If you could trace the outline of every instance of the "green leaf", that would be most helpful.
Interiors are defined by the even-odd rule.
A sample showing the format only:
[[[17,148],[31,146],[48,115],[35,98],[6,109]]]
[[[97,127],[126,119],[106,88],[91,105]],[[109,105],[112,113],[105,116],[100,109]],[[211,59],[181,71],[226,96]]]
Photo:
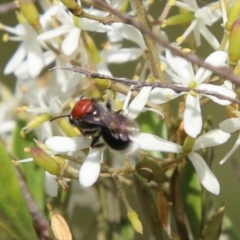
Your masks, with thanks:
[[[4,147],[0,141],[0,174],[1,178],[0,185],[1,192],[0,197],[0,204],[1,208],[0,213],[0,239],[15,239],[24,240],[29,239],[33,240],[38,239],[33,226],[33,222],[25,203],[19,185],[13,166],[6,152]]]
[[[219,235],[221,230],[222,221],[224,214],[224,213],[226,206],[224,203],[217,211],[217,212],[214,213],[210,219],[206,222],[201,235],[200,239],[202,240],[206,240],[219,239]]]
[[[35,200],[39,208],[43,211],[45,208],[45,186],[44,181],[45,179],[43,170],[33,162],[31,162],[27,163],[21,164],[21,169],[27,185],[29,191]],[[31,157],[29,153],[24,152],[24,148],[30,148],[37,145],[35,143],[33,140],[34,138],[34,134],[32,133],[27,134],[25,138],[21,137],[20,134],[21,129],[26,125],[26,123],[22,121],[18,121],[15,129],[13,133],[13,150],[14,154],[19,158],[17,159],[23,159]]]
[[[164,230],[159,218],[157,208],[150,189],[145,180],[141,177],[136,174],[135,175],[136,188],[137,192],[139,201],[140,201],[141,207],[146,217],[146,219],[153,234],[156,240],[157,239],[169,239],[165,231]]]
[[[201,228],[202,208],[202,204],[201,185],[198,178],[197,174],[192,164],[189,159],[188,159],[184,167],[182,177],[181,188],[181,192],[184,209],[186,213],[191,229],[194,239],[198,239],[200,235]]]

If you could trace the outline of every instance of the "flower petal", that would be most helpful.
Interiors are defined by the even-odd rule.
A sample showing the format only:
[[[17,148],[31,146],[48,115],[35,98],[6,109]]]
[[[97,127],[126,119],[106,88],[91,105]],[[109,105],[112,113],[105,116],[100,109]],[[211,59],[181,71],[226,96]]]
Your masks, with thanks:
[[[207,41],[215,50],[219,48],[220,45],[219,42],[212,32],[210,31],[209,30],[203,23],[200,23],[196,26],[198,27],[200,32]]]
[[[219,183],[217,179],[208,166],[204,160],[198,153],[192,152],[188,155],[188,156],[194,167],[198,175],[200,181],[203,186],[210,192],[216,195],[218,195],[220,192],[220,187]]]
[[[140,133],[136,136],[130,136],[130,138],[133,142],[138,144],[141,149],[149,151],[161,151],[168,152],[179,153],[182,151],[180,146],[177,144],[161,138],[155,135],[150,134],[146,133]]]
[[[143,87],[138,94],[132,101],[129,106],[128,111],[128,117],[132,119],[135,119],[143,109],[148,99],[150,92],[152,88],[153,87]]]
[[[95,183],[99,176],[100,170],[100,161],[102,152],[102,148],[93,148],[91,149],[90,149],[89,153],[82,166],[79,172],[79,180],[81,185],[85,187],[89,187]]]
[[[8,62],[4,69],[4,74],[9,74],[13,72],[24,59],[27,53],[26,45],[23,41],[19,46],[17,50],[16,50],[14,54]]]
[[[77,49],[79,41],[80,33],[81,32],[79,28],[75,27],[71,29],[71,30],[65,38],[62,43],[61,48],[64,54],[66,54],[68,56],[72,54]]]
[[[174,93],[176,92],[171,89],[167,88],[162,89],[160,88],[154,88],[151,92],[149,96],[149,100],[154,103],[157,104],[162,104],[167,102],[183,94]]]
[[[142,52],[142,50],[138,48],[136,48],[132,47],[134,48],[122,48],[117,51],[114,50],[114,51],[109,50],[107,53],[107,62],[110,63],[124,63],[129,61],[133,61],[137,59],[141,56]]]
[[[226,155],[219,163],[220,164],[221,164],[225,163],[228,159],[236,150],[239,146],[240,144],[240,133],[239,135],[236,142],[235,143],[233,147]]]
[[[203,83],[197,87],[197,89],[204,90],[212,91],[216,93],[219,93],[224,96],[234,98],[236,97],[236,93],[234,91],[223,86],[219,86],[211,84],[207,84]],[[205,96],[209,98],[213,101],[221,105],[229,105],[231,102],[227,100],[221,99],[217,97],[207,94],[202,94]]]
[[[29,43],[29,47],[27,55],[27,60],[26,58],[27,64],[28,72],[30,76],[34,78],[34,77],[38,76],[42,69],[44,65],[43,60],[43,55],[42,50],[38,42],[36,41],[32,41]]]
[[[45,172],[45,181],[47,194],[52,197],[57,197],[58,189],[58,185],[56,181],[56,176],[51,174],[46,171]]]
[[[166,59],[168,63],[171,67],[173,71],[179,75],[182,79],[182,84],[187,85],[188,85],[188,83],[194,79],[194,74],[192,64],[188,61],[187,60],[180,57],[173,56],[169,50],[167,48],[166,53]]]
[[[59,36],[66,33],[70,31],[71,27],[72,26],[67,24],[65,25],[60,26],[62,27],[55,28],[52,30],[50,30],[39,35],[38,34],[37,40],[42,41],[48,40]]]
[[[196,138],[199,133],[200,133],[202,126],[202,119],[200,106],[199,99],[198,95],[195,97],[190,94],[188,94],[186,100],[186,104],[184,112],[184,119],[183,117],[184,123],[184,128],[186,133],[190,136],[194,138]]]
[[[220,123],[219,125],[220,129],[224,131],[224,132],[231,133],[232,133],[240,129],[240,119],[238,118],[230,118],[232,119],[227,119]]]
[[[197,138],[193,147],[193,151],[195,151],[204,148],[208,147],[212,147],[223,144],[224,143],[228,140],[231,135],[228,133],[224,132],[220,129],[214,129],[201,136],[200,136]]]
[[[53,136],[55,137],[48,138],[45,142],[48,148],[55,152],[60,153],[68,152],[70,151],[74,151],[90,147],[90,145],[92,141],[91,139],[76,137],[71,138],[58,136]]]
[[[220,51],[216,51],[211,54],[205,59],[205,62],[217,67],[219,66],[223,66],[228,56],[226,52]],[[212,71],[209,70],[202,67],[200,68],[199,68],[195,76],[195,80],[199,83],[201,83],[212,74]]]

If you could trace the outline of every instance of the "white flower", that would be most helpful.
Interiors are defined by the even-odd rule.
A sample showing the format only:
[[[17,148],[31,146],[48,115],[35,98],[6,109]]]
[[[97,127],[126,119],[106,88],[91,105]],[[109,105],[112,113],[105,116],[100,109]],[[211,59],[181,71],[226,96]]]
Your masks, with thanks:
[[[8,62],[4,69],[4,74],[9,74],[13,72],[17,72],[21,67],[22,62],[26,62],[27,67],[27,71],[30,77],[34,77],[38,76],[44,65],[43,64],[43,56],[42,49],[40,43],[36,40],[37,36],[37,34],[27,22],[23,24],[18,24],[15,28],[9,27],[2,24],[0,25],[0,29],[4,30],[8,32],[16,35],[16,37],[11,36],[6,40],[17,41],[21,41],[21,43],[16,51],[12,57]]]
[[[225,120],[219,124],[220,129],[224,131],[225,132],[229,133],[233,133],[239,130],[240,130],[240,118],[230,118]],[[233,147],[232,148],[226,155],[219,163],[222,164],[226,162],[229,157],[233,154],[240,145],[240,134],[239,134],[237,139]]]
[[[219,129],[209,131],[209,132],[197,138],[194,144],[191,152],[187,153],[188,157],[192,163],[198,175],[200,181],[205,188],[210,192],[217,195],[219,194],[220,190],[219,182],[218,181],[202,157],[197,153],[195,151],[208,147],[213,147],[225,143],[229,138],[231,134],[223,132]],[[135,142],[138,141],[141,149],[151,151],[161,151],[178,153],[182,153],[182,147],[179,145],[166,140],[160,138],[156,136],[154,137],[147,134],[142,133],[140,137],[134,140]]]
[[[171,78],[173,82],[180,86],[188,87],[194,89],[204,90],[208,90],[216,92],[229,97],[235,98],[236,94],[231,90],[223,86],[218,86],[210,84],[203,82],[211,75],[211,71],[201,67],[195,74],[191,63],[184,59],[179,57],[174,57],[167,49],[166,54],[166,59],[173,71],[166,71],[172,78]],[[186,101],[183,119],[184,123],[184,128],[187,134],[195,139],[200,132],[202,127],[202,121],[200,104],[199,99],[199,94],[195,94],[187,93]],[[149,98],[152,102],[157,104],[161,104],[177,97],[186,93],[183,92],[179,94],[170,89],[166,89],[154,88],[150,94]],[[216,51],[209,55],[205,61],[215,66],[223,66],[223,65],[227,58],[227,54],[222,51]],[[202,94],[215,102],[221,105],[227,105],[231,103],[226,100],[222,100],[210,95]]]
[[[77,18],[72,15],[69,11],[66,11],[66,8],[62,4],[58,4],[49,9],[49,10],[54,16],[62,25],[58,27],[44,32],[37,37],[38,40],[43,41],[55,38],[62,35],[67,34],[63,41],[61,45],[62,52],[66,55],[71,55],[76,51],[79,46],[80,36],[81,30],[91,31],[98,32],[105,32],[111,30],[111,26],[106,26],[96,21],[91,20],[83,18]],[[101,12],[102,11],[92,10],[90,11],[94,11],[93,14]]]
[[[183,2],[176,1],[176,6],[183,8],[191,12],[194,12],[195,19],[192,21],[190,25],[180,38],[178,38],[178,42],[179,44],[189,35],[191,31],[193,31],[197,47],[201,45],[201,34],[207,41],[215,50],[219,48],[219,43],[215,36],[210,32],[206,26],[212,26],[212,24],[218,20],[221,16],[221,12],[219,8],[216,4],[215,2],[207,5],[201,8],[198,7],[196,1],[194,0],[184,0],[184,4]]]
[[[92,148],[89,153],[82,166],[81,167],[79,180],[81,185],[88,187],[95,183],[99,175],[100,171],[100,166],[102,155],[103,148]],[[90,147],[92,139],[88,137],[83,138],[79,137],[72,138],[64,137],[60,137],[54,136],[56,137],[51,137],[46,140],[45,143],[48,147],[50,149],[55,152],[59,153],[68,152],[73,152],[81,149]],[[151,140],[153,135],[149,134],[143,135],[140,133],[136,133],[136,136],[132,136],[131,141],[132,139],[132,144],[128,148],[121,151],[117,151],[112,149],[109,149],[116,154],[120,154],[125,156],[130,154],[137,150],[139,147],[142,148],[142,145],[138,143],[140,143],[142,138],[149,139],[148,144]],[[145,95],[149,96],[148,95],[150,90],[147,86],[144,90],[144,87],[133,103],[136,107],[140,101],[141,102],[144,100],[144,104],[140,103],[140,107],[138,107],[134,113],[131,113],[135,110],[131,107],[130,113],[136,117],[140,113],[144,106],[147,99]],[[126,99],[127,105],[130,97],[131,89]],[[165,145],[161,146],[162,151],[166,150]]]

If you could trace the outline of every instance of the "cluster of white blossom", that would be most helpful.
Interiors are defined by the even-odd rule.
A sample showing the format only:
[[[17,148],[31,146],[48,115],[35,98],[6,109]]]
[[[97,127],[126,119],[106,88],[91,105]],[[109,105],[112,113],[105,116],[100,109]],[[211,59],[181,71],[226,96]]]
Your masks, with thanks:
[[[90,148],[91,140],[87,137],[67,137],[56,122],[50,123],[48,119],[61,115],[65,112],[67,103],[74,99],[79,99],[82,93],[76,91],[83,88],[92,83],[87,82],[85,77],[69,71],[57,70],[43,74],[45,70],[54,67],[63,67],[71,65],[71,60],[77,61],[79,66],[86,69],[91,69],[100,73],[112,75],[109,65],[127,63],[140,60],[144,61],[139,75],[140,81],[145,81],[147,77],[151,76],[151,62],[147,56],[148,50],[141,32],[132,26],[121,22],[116,22],[105,25],[99,21],[86,18],[75,17],[60,1],[48,8],[42,4],[43,12],[39,19],[41,31],[37,32],[22,16],[18,16],[19,23],[15,27],[11,27],[1,24],[0,29],[10,35],[6,35],[9,41],[20,41],[19,46],[4,68],[4,74],[14,74],[17,80],[14,95],[6,98],[0,104],[0,134],[6,134],[12,131],[14,127],[15,116],[12,112],[13,106],[27,105],[26,112],[38,117],[46,114],[50,117],[35,129],[39,141],[45,142],[52,155],[59,153],[77,154],[81,149],[90,149],[79,171],[79,181],[83,186],[88,187],[95,183],[100,173],[102,159],[104,157],[102,148]],[[149,133],[140,133],[130,136],[133,148],[131,153],[139,148],[144,150],[171,153],[184,153],[192,163],[202,184],[206,189],[214,194],[219,194],[220,190],[219,182],[197,150],[208,147],[213,147],[225,143],[229,138],[231,133],[239,129],[240,123],[239,118],[229,119],[220,124],[220,128],[201,134],[203,123],[200,100],[204,96],[223,106],[231,104],[231,102],[208,94],[201,95],[192,91],[179,93],[170,88],[161,88],[145,86],[139,92],[135,98],[130,102],[131,89],[126,97],[122,94],[116,94],[115,97],[120,99],[124,108],[123,115],[134,120],[142,112],[148,110],[157,112],[156,110],[144,107],[148,101],[161,105],[185,93],[185,109],[183,115],[184,132],[195,141],[187,153],[183,147],[178,144]],[[182,44],[189,34],[193,32],[197,48],[201,43],[201,35],[206,39],[213,49],[205,61],[217,67],[224,66],[228,63],[228,55],[225,49],[219,50],[220,43],[208,27],[220,20],[225,10],[220,8],[219,2],[215,2],[200,8],[194,0],[175,1],[175,7],[183,8],[192,14],[189,26],[183,34],[172,45],[177,46]],[[195,72],[193,64],[185,59],[172,54],[170,50],[158,47],[158,56],[165,65],[165,73],[168,82],[177,86],[187,87],[193,89],[214,91],[230,98],[235,98],[236,94],[227,84],[219,85],[212,84],[208,81],[212,74],[210,70],[201,67]],[[56,176],[47,174],[47,185],[48,193],[52,196],[57,196],[57,184],[53,184]],[[90,15],[105,18],[108,13],[93,7],[82,9]],[[97,43],[94,37],[96,33],[107,39],[104,45],[96,47]],[[107,1],[114,8],[120,10],[126,1]],[[225,162],[240,143],[239,137],[234,147],[221,162]],[[129,14],[136,15],[136,9],[131,5]],[[161,30],[157,34],[165,39],[167,34]],[[25,133],[32,130],[26,126]],[[131,47],[124,43],[129,42]],[[149,4],[145,2],[145,8]],[[108,89],[104,93],[109,94]]]

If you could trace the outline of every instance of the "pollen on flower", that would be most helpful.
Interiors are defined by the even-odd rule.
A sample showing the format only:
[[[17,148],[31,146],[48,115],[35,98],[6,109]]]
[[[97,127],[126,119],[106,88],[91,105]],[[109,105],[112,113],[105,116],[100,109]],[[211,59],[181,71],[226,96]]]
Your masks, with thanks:
[[[166,64],[165,63],[161,63],[160,68],[161,71],[165,71],[166,69]]]
[[[29,109],[28,108],[27,106],[21,106],[23,107],[19,107],[14,109],[15,113],[18,113],[25,112]]]
[[[9,40],[9,34],[5,33],[7,34],[4,34],[2,38],[3,42],[8,42]]]
[[[185,39],[183,36],[181,36],[177,38],[176,41],[178,44],[182,43]]]
[[[192,95],[190,96],[196,97],[197,95],[197,93],[193,91],[190,91],[188,92]]]
[[[24,152],[31,152],[31,149],[29,148],[24,148]]]
[[[197,87],[197,85],[196,81],[191,81],[190,83],[189,81],[188,87],[193,89]],[[192,96],[196,96],[196,94],[197,93],[194,93],[195,95]]]
[[[177,3],[176,2],[175,0],[172,0],[168,1],[168,3],[169,6],[173,6]]]
[[[169,101],[173,98],[172,97],[171,93],[167,93],[166,96],[166,97]]]

